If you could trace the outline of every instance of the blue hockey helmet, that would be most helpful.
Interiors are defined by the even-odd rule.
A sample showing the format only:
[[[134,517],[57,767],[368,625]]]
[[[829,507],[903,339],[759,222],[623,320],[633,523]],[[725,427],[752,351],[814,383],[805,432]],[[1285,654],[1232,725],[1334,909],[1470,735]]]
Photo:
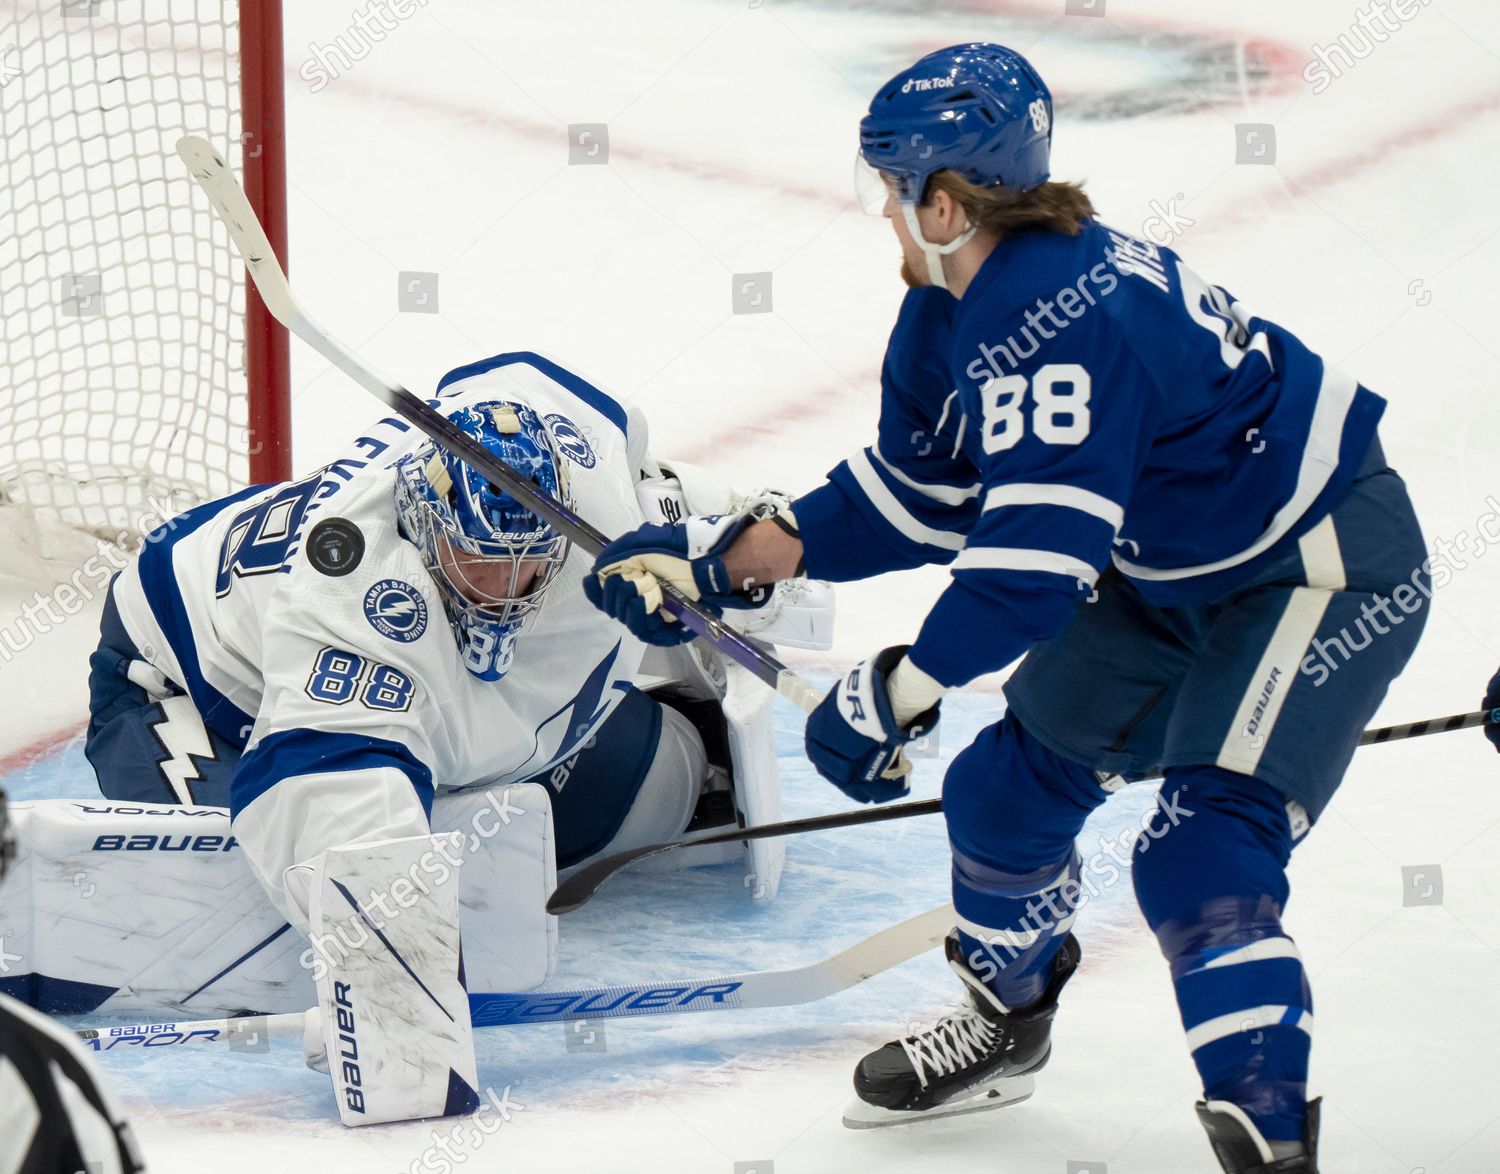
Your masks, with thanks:
[[[541,606],[544,593],[561,569],[570,544],[497,484],[431,442],[399,461],[396,485],[397,514],[404,534],[418,547],[443,599],[466,668],[482,680],[498,680],[509,670],[517,638]],[[498,399],[457,410],[449,418],[484,447],[550,497],[571,506],[564,463],[559,460],[553,434],[530,406]]]
[[[1048,180],[1053,105],[1050,91],[1027,59],[1014,50],[992,43],[967,43],[930,53],[880,87],[860,127],[861,155],[873,169],[891,178],[898,203],[915,206],[925,197],[928,178],[938,170],[951,169],[970,182],[985,187],[999,185],[1025,192]]]

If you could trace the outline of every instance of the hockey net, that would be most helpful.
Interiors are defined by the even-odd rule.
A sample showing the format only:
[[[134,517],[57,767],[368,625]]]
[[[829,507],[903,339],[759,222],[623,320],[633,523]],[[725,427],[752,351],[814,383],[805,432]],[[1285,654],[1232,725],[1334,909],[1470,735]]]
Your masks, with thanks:
[[[197,192],[172,148],[185,132],[207,136],[239,172],[285,259],[281,26],[277,0],[174,0],[0,0],[0,310],[4,316],[4,347],[0,351],[0,569],[24,575],[57,574],[100,538],[128,545],[176,511],[251,483],[288,475],[286,339],[250,292],[227,233]]]

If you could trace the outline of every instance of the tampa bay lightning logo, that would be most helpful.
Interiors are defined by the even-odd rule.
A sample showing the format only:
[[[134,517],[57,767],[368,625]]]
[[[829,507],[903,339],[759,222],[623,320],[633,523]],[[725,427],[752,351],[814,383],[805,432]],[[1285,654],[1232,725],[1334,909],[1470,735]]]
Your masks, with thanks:
[[[403,581],[395,579],[384,579],[371,586],[364,596],[363,605],[365,616],[373,628],[382,635],[397,642],[409,643],[419,638],[427,630],[428,620],[427,604],[415,587]]]
[[[559,414],[554,413],[543,417],[552,433],[558,449],[572,461],[584,468],[592,468],[596,463],[596,457],[588,440],[579,428],[569,419]]]

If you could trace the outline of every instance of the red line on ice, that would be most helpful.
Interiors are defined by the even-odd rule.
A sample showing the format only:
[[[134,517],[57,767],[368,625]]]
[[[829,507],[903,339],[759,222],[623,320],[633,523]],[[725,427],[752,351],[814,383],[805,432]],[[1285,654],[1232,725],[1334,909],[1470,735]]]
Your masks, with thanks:
[[[363,102],[398,106],[403,113],[431,114],[459,126],[501,130],[527,140],[560,148],[564,124],[508,116],[491,109],[421,93],[392,91],[387,78],[384,85],[364,84],[351,69],[332,81],[328,89]],[[690,175],[698,178],[771,191],[829,207],[853,206],[853,192],[844,194],[782,182],[758,172],[711,163],[699,157],[685,156],[664,149],[633,146],[627,141],[611,141],[611,157]],[[1304,55],[1291,45],[1260,37],[1245,37],[1244,46],[1247,61],[1262,61],[1275,79],[1285,78],[1301,62]],[[1230,38],[1240,35],[1234,29],[1162,19],[1134,18],[1131,26],[1187,36]],[[1056,0],[1027,4],[1001,0],[979,6],[989,12],[1031,15],[1056,15]],[[285,72],[291,97],[296,98],[306,84],[290,55]]]
[[[770,413],[763,413],[743,421],[732,421],[717,428],[681,454],[679,458],[695,464],[726,450],[744,448],[747,441],[754,443],[781,437],[783,428],[795,424],[803,424],[848,407],[848,389],[846,385],[814,389]],[[874,369],[862,372],[851,378],[850,382],[862,385],[877,381],[878,375]]]
[[[55,751],[77,736],[81,728],[75,726],[51,732],[31,744],[11,752],[0,757],[0,776],[29,767]]]
[[[1400,152],[1437,143],[1444,137],[1473,126],[1474,117],[1500,110],[1500,89],[1461,101],[1421,122],[1397,129],[1373,143],[1342,157],[1325,160],[1321,165],[1302,173],[1282,171],[1281,175],[1291,190],[1287,193],[1261,193],[1223,205],[1201,229],[1194,229],[1191,236],[1206,236],[1252,219],[1275,204],[1292,202],[1301,190],[1329,188],[1352,180],[1389,160]]]
[[[1328,163],[1304,175],[1287,177],[1295,184],[1304,187],[1322,187],[1345,181],[1385,161],[1391,154],[1405,149],[1431,144],[1443,136],[1470,127],[1469,118],[1500,109],[1500,90],[1493,91],[1464,101],[1422,122],[1395,131],[1372,146],[1336,161]]]

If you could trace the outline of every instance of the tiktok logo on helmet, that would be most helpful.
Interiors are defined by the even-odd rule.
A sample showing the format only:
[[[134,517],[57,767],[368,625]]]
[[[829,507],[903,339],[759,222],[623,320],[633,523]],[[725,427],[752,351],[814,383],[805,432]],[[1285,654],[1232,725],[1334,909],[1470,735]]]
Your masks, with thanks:
[[[914,90],[923,91],[939,88],[952,88],[955,84],[955,79],[947,74],[933,77],[919,79],[909,78],[902,87],[902,93],[909,93]]]

